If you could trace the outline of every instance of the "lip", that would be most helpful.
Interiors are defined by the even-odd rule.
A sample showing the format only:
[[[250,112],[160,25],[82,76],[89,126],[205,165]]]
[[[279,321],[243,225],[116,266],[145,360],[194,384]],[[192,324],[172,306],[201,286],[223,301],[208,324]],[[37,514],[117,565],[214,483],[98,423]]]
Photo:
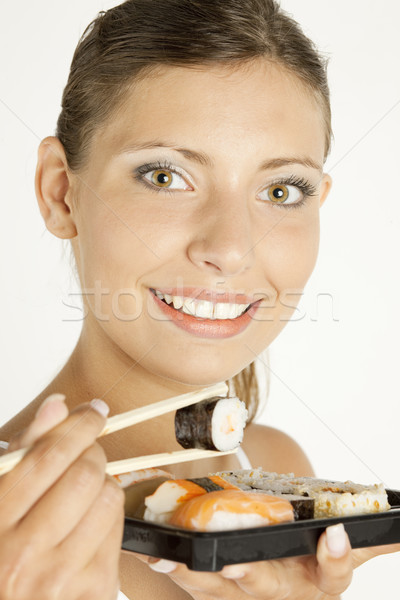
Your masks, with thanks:
[[[150,288],[151,291],[158,291],[165,295],[177,296],[197,299],[211,302],[214,304],[221,303],[251,304],[255,302],[254,297],[243,293],[239,293],[231,291],[225,292],[227,291],[209,290],[203,288],[189,287],[175,288]]]
[[[244,331],[250,324],[262,300],[261,299],[253,303],[247,311],[240,316],[234,319],[218,319],[212,320],[192,316],[175,309],[158,298],[153,291],[149,289],[150,294],[157,306],[169,320],[179,328],[193,335],[203,338],[216,338],[220,339],[232,337]],[[156,288],[163,294],[178,295],[184,295],[188,297],[194,297],[198,299],[209,299],[210,295],[203,297],[197,295],[195,296],[186,294],[187,288],[180,290],[181,294],[174,293]],[[225,296],[233,297],[229,294],[218,294],[218,302]],[[237,294],[234,297],[243,297],[243,295]],[[246,301],[239,303],[249,303],[248,296]]]

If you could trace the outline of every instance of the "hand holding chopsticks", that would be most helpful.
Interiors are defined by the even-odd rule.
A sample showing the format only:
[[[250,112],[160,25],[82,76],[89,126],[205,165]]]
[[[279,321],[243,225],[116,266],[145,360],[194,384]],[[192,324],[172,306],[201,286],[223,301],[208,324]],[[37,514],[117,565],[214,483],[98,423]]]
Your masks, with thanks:
[[[201,401],[212,396],[225,395],[228,389],[226,383],[222,382],[207,388],[174,397],[164,400],[108,418],[106,424],[99,437],[121,430],[130,426],[179,409]],[[107,464],[106,472],[111,475],[129,471],[182,462],[213,456],[233,453],[235,450],[223,452],[199,449],[190,449],[174,452],[157,454],[111,462]],[[29,451],[29,447],[7,454],[0,458],[0,475],[4,474],[13,469],[22,459],[25,454]]]

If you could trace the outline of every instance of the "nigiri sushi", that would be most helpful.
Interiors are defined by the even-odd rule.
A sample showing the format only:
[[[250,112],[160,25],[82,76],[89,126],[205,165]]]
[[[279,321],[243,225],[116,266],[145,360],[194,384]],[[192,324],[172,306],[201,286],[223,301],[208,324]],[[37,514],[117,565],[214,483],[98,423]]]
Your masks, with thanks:
[[[169,524],[179,527],[201,531],[217,531],[247,528],[270,525],[294,520],[293,506],[286,500],[275,496],[253,492],[245,492],[240,490],[224,489],[192,498],[177,508],[169,520]]]
[[[131,517],[143,517],[144,509],[144,501],[145,497],[155,491],[163,482],[171,479],[172,475],[168,472],[164,470],[156,468],[150,468],[112,476],[119,486],[124,489],[125,495],[125,515]]]
[[[200,448],[212,450],[229,451],[239,446],[242,441],[248,414],[245,404],[236,397],[222,398],[216,397],[177,410],[175,417],[175,436],[179,444],[185,448]]]
[[[165,480],[153,493],[144,499],[145,506],[144,517],[147,520],[162,523],[167,523],[175,510],[188,501],[195,497],[216,491],[227,489],[239,490],[238,487],[218,476],[211,476],[209,477],[190,479]]]

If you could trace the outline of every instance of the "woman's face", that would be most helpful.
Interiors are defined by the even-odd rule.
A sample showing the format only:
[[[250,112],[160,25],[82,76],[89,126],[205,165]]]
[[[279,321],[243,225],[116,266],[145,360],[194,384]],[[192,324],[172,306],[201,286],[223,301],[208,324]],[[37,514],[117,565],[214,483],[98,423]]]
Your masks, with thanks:
[[[123,105],[95,137],[87,165],[75,180],[72,214],[79,234],[72,240],[88,311],[85,325],[105,342],[107,351],[121,353],[138,362],[150,375],[194,385],[203,385],[229,378],[241,370],[272,342],[288,320],[315,265],[319,238],[319,207],[329,189],[330,179],[322,173],[325,134],[322,113],[314,98],[296,79],[262,60],[230,71],[222,67],[195,69],[165,67],[133,86]]]

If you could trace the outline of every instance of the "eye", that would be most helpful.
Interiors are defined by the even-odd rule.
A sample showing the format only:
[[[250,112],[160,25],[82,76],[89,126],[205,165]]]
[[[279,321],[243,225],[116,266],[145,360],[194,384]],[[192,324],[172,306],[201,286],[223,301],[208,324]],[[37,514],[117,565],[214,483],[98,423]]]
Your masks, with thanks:
[[[167,169],[158,169],[150,171],[144,175],[144,178],[158,188],[179,189],[183,190],[187,189],[191,189],[181,175],[171,170]]]
[[[265,189],[259,196],[260,200],[265,200],[275,204],[294,204],[299,202],[303,199],[304,193],[296,187],[292,185],[286,185],[281,183],[272,185]]]

